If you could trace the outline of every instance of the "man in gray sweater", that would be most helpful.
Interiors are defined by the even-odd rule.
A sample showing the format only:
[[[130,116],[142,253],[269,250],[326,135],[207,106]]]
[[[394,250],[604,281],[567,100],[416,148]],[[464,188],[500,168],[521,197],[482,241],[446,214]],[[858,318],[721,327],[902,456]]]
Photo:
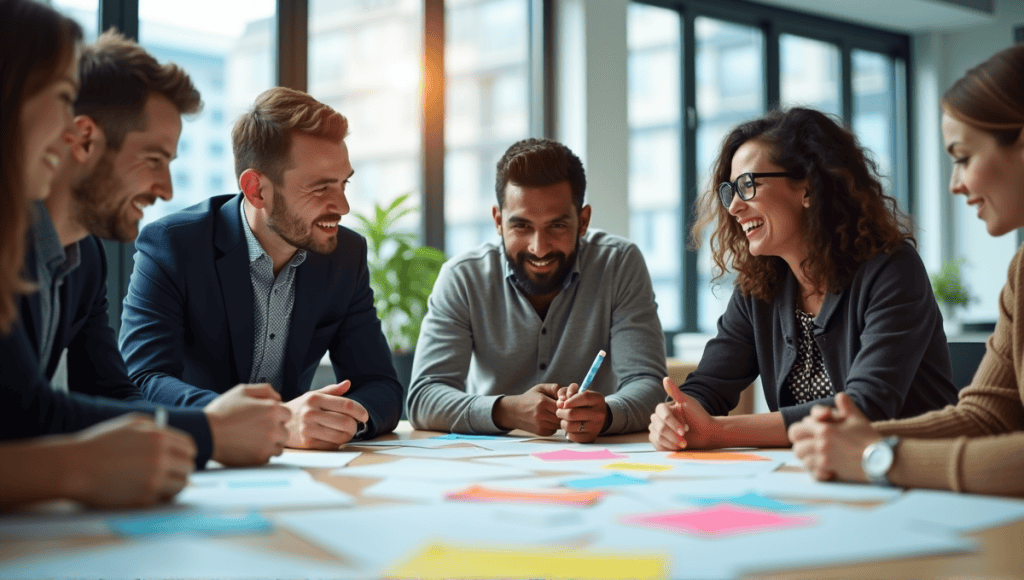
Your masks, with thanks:
[[[649,274],[639,249],[628,240],[599,231],[588,231],[592,208],[584,203],[586,180],[581,160],[562,144],[546,139],[526,139],[511,146],[497,164],[497,202],[491,213],[502,243],[488,243],[446,262],[432,292],[417,347],[407,402],[408,417],[415,428],[475,434],[496,434],[518,429],[547,436],[562,428],[571,441],[590,442],[602,435],[646,430],[652,410],[664,399],[661,382],[666,373],[664,342]],[[581,392],[578,387],[601,349],[608,354],[588,389]]]

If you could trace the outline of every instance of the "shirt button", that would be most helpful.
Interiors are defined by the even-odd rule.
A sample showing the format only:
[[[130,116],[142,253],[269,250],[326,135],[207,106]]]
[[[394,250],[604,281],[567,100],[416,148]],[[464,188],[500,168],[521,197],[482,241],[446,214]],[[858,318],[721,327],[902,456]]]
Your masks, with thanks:
[[[541,363],[539,366],[540,370],[545,370],[547,366],[546,363]]]
[[[271,333],[269,337],[272,341],[275,337],[275,334]]]
[[[546,335],[546,328],[542,328],[541,332],[543,336],[545,333]]]

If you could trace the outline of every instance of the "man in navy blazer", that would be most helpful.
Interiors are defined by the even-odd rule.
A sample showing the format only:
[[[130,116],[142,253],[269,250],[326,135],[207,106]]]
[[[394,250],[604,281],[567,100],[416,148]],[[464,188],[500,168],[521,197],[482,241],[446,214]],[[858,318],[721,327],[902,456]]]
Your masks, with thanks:
[[[174,64],[160,64],[139,45],[115,32],[106,32],[83,51],[80,62],[80,90],[74,105],[76,131],[64,136],[68,151],[60,164],[46,202],[37,204],[25,261],[27,274],[37,283],[38,291],[21,299],[19,324],[0,343],[0,440],[77,431],[131,411],[153,413],[158,405],[148,402],[128,376],[108,320],[106,288],[107,264],[98,237],[126,242],[134,240],[143,209],[158,199],[172,198],[169,168],[181,130],[181,115],[200,110],[200,96],[187,74]],[[201,468],[211,456],[223,464],[242,466],[263,464],[283,450],[289,413],[271,388],[247,384],[216,398],[200,409],[169,409],[169,424],[189,434],[196,443],[195,463]],[[67,392],[50,385],[63,352],[67,352]]]
[[[287,446],[298,448],[335,449],[354,438],[370,438],[394,430],[401,415],[402,394],[374,306],[367,265],[365,239],[338,224],[349,208],[344,189],[353,172],[344,140],[348,123],[342,115],[302,92],[279,87],[260,94],[252,110],[240,118],[232,133],[236,172],[242,194],[217,196],[146,226],[136,243],[135,267],[123,309],[120,347],[131,376],[152,402],[182,406],[203,405],[236,383],[271,383],[292,411]],[[310,392],[312,378],[325,352],[329,353],[338,383]]]

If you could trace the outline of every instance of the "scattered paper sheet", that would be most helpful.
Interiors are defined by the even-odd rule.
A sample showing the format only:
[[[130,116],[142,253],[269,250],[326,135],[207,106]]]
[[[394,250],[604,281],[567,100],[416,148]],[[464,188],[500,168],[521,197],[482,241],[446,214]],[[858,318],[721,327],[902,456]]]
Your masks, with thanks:
[[[425,459],[402,459],[398,461],[344,468],[331,472],[336,476],[376,477],[384,478],[389,477],[434,481],[469,482],[500,478],[533,476],[530,471],[508,467],[467,461],[448,461]]]
[[[816,523],[817,518],[813,516],[792,516],[769,513],[758,510],[729,505],[719,505],[713,507],[691,510],[680,510],[631,516],[622,519],[623,523],[703,536],[717,537],[740,534],[762,532],[796,526],[806,526]]]
[[[247,534],[271,531],[272,527],[269,521],[257,513],[253,512],[241,514],[225,514],[196,511],[186,511],[170,514],[139,514],[110,518],[107,523],[111,531],[122,536],[139,537],[179,534],[204,535],[217,535]]]
[[[271,457],[270,464],[277,464],[305,468],[333,468],[344,467],[361,454],[361,452],[353,451],[308,451],[286,450],[279,456]]]
[[[197,483],[194,479],[175,499],[174,503],[185,506],[213,509],[242,508],[285,508],[329,506],[333,507],[354,505],[355,501],[351,496],[328,485],[311,480],[281,478],[277,479],[270,478],[260,479],[246,478],[248,479],[214,481]]]
[[[818,482],[806,473],[775,472],[763,475],[747,483],[748,487],[765,495],[773,497],[817,499],[827,499],[858,502],[863,501],[887,501],[897,498],[903,493],[903,489],[865,484],[852,484],[832,482]]]
[[[169,538],[135,540],[101,547],[66,551],[0,562],[0,577],[9,580],[23,580],[44,578],[327,578],[342,580],[366,578],[365,573],[284,554],[277,554],[264,550],[251,550],[205,538]]]
[[[607,449],[593,450],[584,450],[560,449],[558,450],[540,453],[533,453],[530,455],[543,461],[551,462],[570,461],[593,460],[600,460],[623,459],[628,457],[628,455],[613,453]]]
[[[411,557],[385,572],[385,576],[398,579],[411,578],[427,580],[441,580],[451,578],[543,578],[557,580],[584,579],[601,579],[605,580],[624,579],[649,580],[665,578],[668,566],[664,556],[649,552],[640,554],[599,552],[571,549],[558,550],[485,546],[450,545],[434,543],[423,547]]]
[[[898,499],[874,510],[876,514],[897,522],[918,522],[957,532],[971,532],[1005,524],[1024,518],[1024,500],[992,497],[931,490],[910,490]]]
[[[374,453],[378,454],[402,457],[445,459],[457,459],[483,457],[489,457],[509,455],[507,451],[500,449],[496,451],[487,449],[475,446],[432,448],[400,447],[380,450]]]
[[[450,500],[484,502],[500,502],[546,504],[573,506],[589,506],[600,501],[605,493],[598,491],[566,491],[562,490],[544,491],[535,490],[531,491],[510,490],[490,488],[478,485],[472,485],[467,488],[446,494],[446,499]]]
[[[668,455],[669,459],[680,460],[705,461],[768,461],[769,457],[748,453],[713,451],[678,451]]]
[[[579,478],[566,480],[562,482],[564,486],[575,489],[595,489],[628,485],[647,484],[650,482],[646,479],[627,475],[619,473],[614,473],[606,476]]]

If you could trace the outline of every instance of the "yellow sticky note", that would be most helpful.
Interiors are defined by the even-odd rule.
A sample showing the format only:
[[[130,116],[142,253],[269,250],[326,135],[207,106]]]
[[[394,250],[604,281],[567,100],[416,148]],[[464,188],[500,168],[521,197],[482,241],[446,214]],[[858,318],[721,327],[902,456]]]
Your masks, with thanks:
[[[399,579],[413,578],[426,580],[456,578],[496,579],[501,578],[541,578],[557,580],[616,579],[653,580],[667,578],[668,560],[661,554],[632,552],[628,553],[600,552],[568,548],[562,550],[529,548],[515,549],[487,547],[458,546],[435,543],[426,546],[410,558],[384,573],[384,577]]]
[[[661,472],[673,469],[673,466],[657,464],[634,463],[624,462],[617,462],[604,465],[603,468],[611,470],[643,471],[652,472]]]

